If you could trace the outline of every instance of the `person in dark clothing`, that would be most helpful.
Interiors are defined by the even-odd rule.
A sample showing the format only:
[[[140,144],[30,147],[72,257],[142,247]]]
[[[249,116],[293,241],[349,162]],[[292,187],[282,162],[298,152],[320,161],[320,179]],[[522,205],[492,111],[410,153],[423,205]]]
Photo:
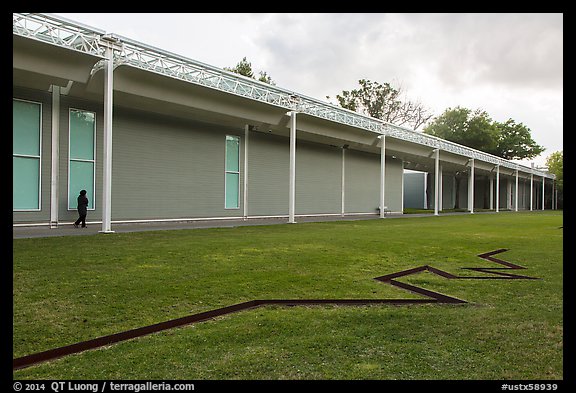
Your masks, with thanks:
[[[79,217],[74,224],[74,226],[76,229],[81,222],[82,224],[82,228],[86,228],[86,221],[88,202],[89,204],[88,199],[86,196],[86,190],[81,190],[77,200],[77,207],[79,215]]]

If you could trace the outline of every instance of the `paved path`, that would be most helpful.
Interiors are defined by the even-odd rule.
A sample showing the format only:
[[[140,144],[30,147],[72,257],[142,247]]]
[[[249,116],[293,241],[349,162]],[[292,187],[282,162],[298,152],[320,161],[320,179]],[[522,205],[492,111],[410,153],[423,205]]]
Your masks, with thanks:
[[[233,227],[255,225],[263,225],[286,224],[288,220],[285,216],[284,218],[250,218],[246,220],[238,219],[198,220],[193,221],[130,223],[112,223],[112,230],[116,233],[165,230]],[[101,222],[88,222],[87,228],[76,228],[70,223],[61,224],[56,228],[51,228],[47,225],[29,226],[13,226],[13,239],[61,236],[69,236],[92,235],[98,234],[101,229]],[[338,215],[336,216],[320,216],[298,217],[296,219],[297,223],[312,222],[367,220],[379,219],[379,215],[348,215],[343,217]],[[434,217],[434,214],[388,214],[385,219],[420,217]],[[470,213],[462,212],[456,213],[443,213],[440,215],[465,215]],[[478,214],[488,214],[494,212],[483,212]]]

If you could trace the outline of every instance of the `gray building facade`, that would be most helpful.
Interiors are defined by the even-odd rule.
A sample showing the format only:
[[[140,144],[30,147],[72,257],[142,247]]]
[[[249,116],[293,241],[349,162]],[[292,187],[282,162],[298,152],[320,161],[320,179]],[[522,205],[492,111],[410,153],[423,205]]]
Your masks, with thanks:
[[[373,119],[295,93],[236,75],[123,37],[107,34],[100,30],[46,14],[13,14],[13,225],[69,225],[77,218],[76,197],[82,188],[89,192],[88,222],[101,223],[104,232],[111,232],[111,223],[148,221],[267,217],[287,217],[291,223],[300,215],[382,214],[383,209],[400,214],[411,203],[404,168],[428,171],[428,206],[434,206],[436,191],[441,198],[437,211],[453,205],[457,196],[461,206],[497,206],[520,209],[537,208],[540,195],[552,194],[554,177],[495,157]]]

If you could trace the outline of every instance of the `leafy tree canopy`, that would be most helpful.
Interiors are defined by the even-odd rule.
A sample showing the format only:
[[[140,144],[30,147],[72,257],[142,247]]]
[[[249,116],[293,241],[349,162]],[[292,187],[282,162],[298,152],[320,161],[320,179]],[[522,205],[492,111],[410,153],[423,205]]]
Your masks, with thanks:
[[[531,136],[531,130],[523,124],[510,119],[503,123],[493,121],[485,111],[478,109],[474,111],[459,106],[455,108],[449,108],[441,115],[433,119],[424,129],[424,133],[432,135],[466,146],[489,153],[507,160],[532,158],[537,156],[545,150],[534,141]]]
[[[507,159],[522,159],[535,157],[542,153],[545,149],[534,141],[531,136],[531,130],[522,123],[516,123],[514,120],[510,119],[503,123],[494,122],[494,124],[499,132],[497,140],[497,146],[495,155]]]
[[[437,117],[428,125],[423,130],[424,133],[492,154],[496,152],[497,145],[498,131],[492,120],[486,112],[479,109],[473,111],[469,109],[460,107],[453,108],[449,108],[441,115]]]
[[[396,88],[388,83],[379,83],[364,79],[359,80],[360,88],[348,91],[344,91],[336,96],[339,105],[343,108],[357,112],[398,125],[405,125],[409,126],[415,130],[428,121],[433,116],[420,103],[411,101],[405,101],[400,98],[402,92],[400,88]]]
[[[556,183],[559,191],[563,191],[563,151],[557,151],[548,156],[546,162],[549,172],[550,172],[556,175]]]
[[[245,56],[234,68],[224,67],[224,70],[236,73],[253,79],[257,79],[259,81],[273,85],[275,85],[275,83],[268,74],[264,71],[259,71],[259,76],[260,77],[256,78],[253,71],[251,63],[250,63]]]

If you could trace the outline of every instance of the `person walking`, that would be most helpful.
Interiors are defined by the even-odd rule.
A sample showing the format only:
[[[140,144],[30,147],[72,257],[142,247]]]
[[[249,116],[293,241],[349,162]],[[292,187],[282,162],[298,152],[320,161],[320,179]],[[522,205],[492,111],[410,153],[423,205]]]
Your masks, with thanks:
[[[75,229],[76,227],[77,229],[80,223],[82,224],[82,228],[86,228],[86,221],[88,202],[89,204],[88,199],[86,196],[86,190],[81,190],[77,200],[77,208],[79,215],[79,217],[74,224]]]

